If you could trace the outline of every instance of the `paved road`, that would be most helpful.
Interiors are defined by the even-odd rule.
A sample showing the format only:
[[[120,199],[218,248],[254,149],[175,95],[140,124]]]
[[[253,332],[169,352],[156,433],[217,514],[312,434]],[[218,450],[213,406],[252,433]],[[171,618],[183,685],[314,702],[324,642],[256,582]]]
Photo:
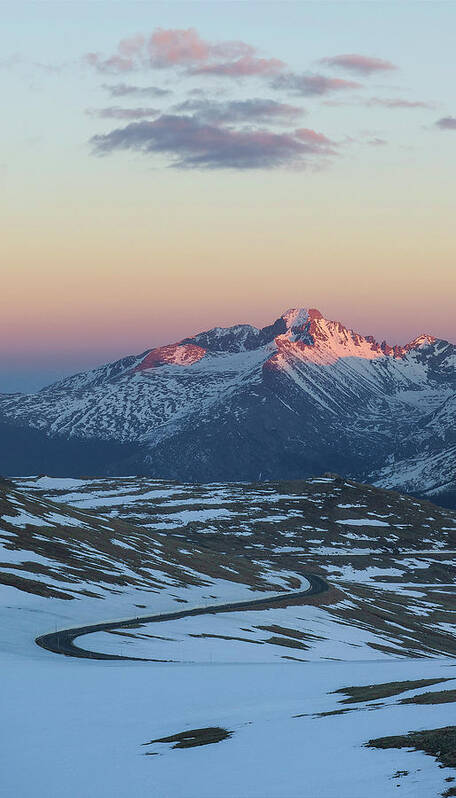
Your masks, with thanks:
[[[194,616],[242,610],[250,610],[275,606],[279,604],[287,605],[297,600],[322,593],[329,589],[328,584],[320,577],[314,574],[302,574],[309,583],[309,587],[305,590],[283,594],[276,594],[262,598],[183,610],[169,613],[135,617],[128,620],[104,622],[54,632],[36,638],[35,642],[41,647],[52,652],[74,657],[104,660],[131,660],[154,661],[142,658],[100,653],[82,649],[74,644],[74,640],[79,637],[91,633],[116,629],[137,627],[137,624],[169,621]]]

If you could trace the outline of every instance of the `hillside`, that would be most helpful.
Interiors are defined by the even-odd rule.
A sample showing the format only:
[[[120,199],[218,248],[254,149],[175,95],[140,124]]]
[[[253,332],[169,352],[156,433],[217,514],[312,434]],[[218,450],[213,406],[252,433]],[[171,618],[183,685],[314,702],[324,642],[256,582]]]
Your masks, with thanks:
[[[455,576],[456,516],[433,505],[338,478],[328,477],[309,481],[272,484],[191,486],[133,478],[121,480],[63,480],[27,478],[14,488],[6,485],[2,492],[0,538],[3,544],[0,582],[36,597],[57,598],[65,616],[80,622],[169,610],[176,602],[198,606],[209,601],[237,600],[299,589],[308,572],[322,575],[332,587],[308,609],[303,630],[300,605],[259,611],[259,624],[267,615],[270,626],[305,633],[305,658],[318,658],[336,647],[343,658],[378,656],[378,652],[401,654],[443,652],[456,655],[456,645],[446,629],[453,616],[443,589]],[[242,637],[243,615],[229,614],[223,621],[229,637]],[[287,641],[274,636],[270,645],[272,659],[281,658]],[[191,643],[192,656],[204,657],[204,640]],[[223,656],[237,656],[236,645],[222,644]],[[110,650],[122,636],[102,635]],[[35,628],[35,634],[46,632],[45,617]],[[185,632],[181,640],[187,653],[190,642]],[[129,634],[128,643],[132,648],[135,635]],[[173,621],[173,638],[180,625]],[[372,601],[380,612],[370,612]],[[413,608],[409,608],[409,597],[414,595]],[[353,629],[347,641],[347,624]]]
[[[274,483],[190,485],[144,478],[80,479],[33,477],[0,484],[0,606],[2,674],[8,687],[1,706],[7,730],[2,750],[10,765],[2,776],[8,794],[28,795],[32,768],[36,794],[96,796],[109,789],[113,795],[144,794],[149,790],[197,798],[242,794],[282,798],[285,771],[289,796],[321,794],[333,798],[393,798],[398,787],[407,798],[443,795],[455,768],[439,768],[454,715],[455,677],[454,601],[456,514],[422,501],[334,476]],[[62,656],[66,634],[75,636],[79,655]],[[327,584],[325,593],[305,594],[315,577]],[[41,635],[56,640],[56,648],[45,649],[34,642]],[[411,753],[408,731],[431,729],[411,737],[420,750]],[[75,768],[75,748],[87,766]],[[247,600],[242,609],[225,604]],[[19,767],[26,749],[28,768]],[[329,751],[334,768],[326,768]]]

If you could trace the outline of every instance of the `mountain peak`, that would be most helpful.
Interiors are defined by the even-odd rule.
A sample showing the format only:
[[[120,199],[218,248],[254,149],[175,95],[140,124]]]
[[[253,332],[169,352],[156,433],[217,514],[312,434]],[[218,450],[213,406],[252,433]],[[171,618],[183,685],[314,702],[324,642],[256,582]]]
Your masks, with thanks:
[[[309,319],[309,315],[310,311],[308,309],[300,307],[295,308],[291,308],[284,312],[280,318],[284,320],[287,329],[293,329],[302,327],[307,323]]]
[[[135,368],[133,372],[143,371],[166,365],[185,366],[189,366],[203,358],[206,353],[205,349],[197,345],[188,343],[178,343],[156,348],[149,351],[146,356]]]
[[[426,346],[430,345],[436,342],[437,338],[427,333],[423,333],[417,337],[405,346],[405,350],[417,349]]]

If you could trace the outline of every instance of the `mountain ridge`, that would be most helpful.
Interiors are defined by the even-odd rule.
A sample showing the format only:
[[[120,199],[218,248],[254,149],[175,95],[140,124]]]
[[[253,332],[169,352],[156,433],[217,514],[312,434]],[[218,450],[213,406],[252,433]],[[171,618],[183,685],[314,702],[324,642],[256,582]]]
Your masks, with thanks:
[[[455,444],[456,346],[424,332],[404,346],[392,345],[362,335],[336,321],[328,320],[315,308],[290,308],[272,323],[260,329],[248,324],[212,328],[172,344],[146,350],[62,380],[33,395],[0,395],[0,421],[43,432],[45,439],[84,443],[97,441],[129,447],[128,453],[108,454],[103,473],[142,473],[163,478],[196,481],[297,478],[332,470],[356,478],[398,480],[393,464],[411,462],[418,477],[406,479],[408,491],[425,493],[436,488],[435,465],[429,468],[434,476],[426,478],[426,463],[446,462],[440,483],[451,488],[456,476],[450,449]],[[0,468],[9,473],[7,457],[0,457]],[[421,469],[415,464],[421,457]]]

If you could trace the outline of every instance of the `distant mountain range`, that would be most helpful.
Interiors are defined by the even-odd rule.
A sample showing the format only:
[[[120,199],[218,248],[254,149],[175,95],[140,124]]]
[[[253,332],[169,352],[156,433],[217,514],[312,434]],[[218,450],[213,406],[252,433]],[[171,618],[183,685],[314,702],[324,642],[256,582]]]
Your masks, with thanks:
[[[216,328],[173,344],[149,350],[62,380],[34,394],[0,394],[0,468],[5,474],[47,473],[55,475],[141,474],[182,481],[227,481],[302,478],[329,471],[424,496],[456,507],[456,345],[425,334],[403,347],[376,342],[324,317],[316,309],[293,308],[262,330],[250,325]]]

